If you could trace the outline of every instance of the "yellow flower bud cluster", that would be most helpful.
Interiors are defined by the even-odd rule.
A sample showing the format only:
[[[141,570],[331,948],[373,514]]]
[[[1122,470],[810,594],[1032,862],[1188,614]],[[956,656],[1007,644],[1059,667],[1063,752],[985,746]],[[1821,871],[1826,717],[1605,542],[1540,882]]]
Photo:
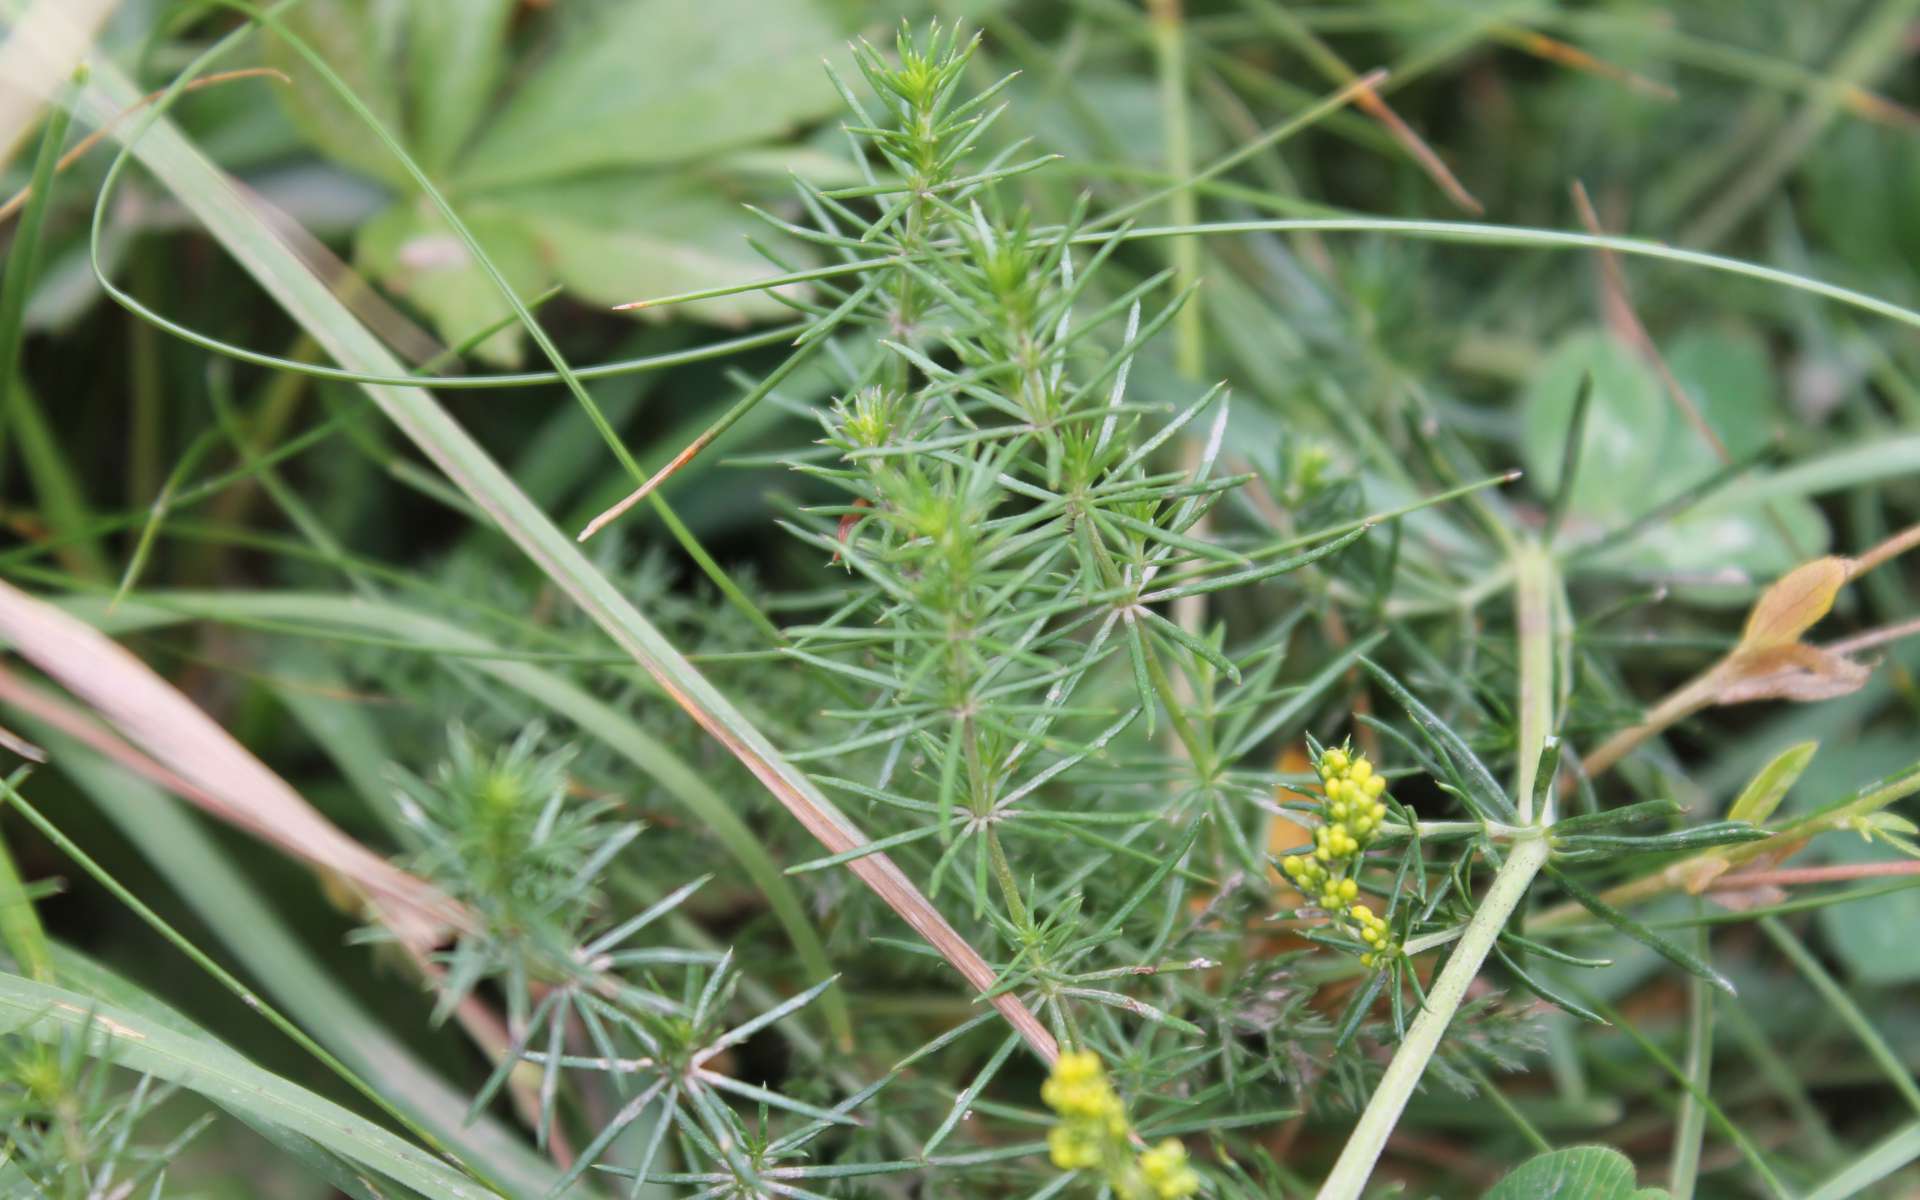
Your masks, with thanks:
[[[1354,855],[1369,842],[1387,813],[1383,798],[1387,784],[1383,776],[1376,774],[1368,758],[1340,749],[1329,749],[1323,753],[1317,765],[1326,797],[1324,809],[1326,824],[1321,827],[1316,856],[1324,862],[1330,857],[1320,851],[1332,842],[1344,846],[1344,856]],[[1332,857],[1343,856],[1337,851]]]
[[[1130,1128],[1122,1101],[1113,1089],[1096,1054],[1085,1050],[1062,1052],[1041,1091],[1043,1101],[1063,1119],[1047,1136],[1052,1162],[1063,1170],[1100,1168],[1110,1145],[1125,1145]]]
[[[1361,963],[1370,967],[1385,954],[1393,950],[1387,931],[1386,920],[1374,913],[1366,903],[1355,903],[1348,909],[1348,913],[1362,941],[1373,949],[1361,955]]]
[[[1309,854],[1289,855],[1280,861],[1284,873],[1299,890],[1334,917],[1335,921],[1373,948],[1361,957],[1368,967],[1384,961],[1395,950],[1386,935],[1385,922],[1362,903],[1355,903],[1360,892],[1356,877],[1361,854],[1376,835],[1386,812],[1386,782],[1366,757],[1343,748],[1325,749],[1315,765],[1323,785],[1322,824],[1314,830],[1314,850]]]
[[[1062,1118],[1047,1137],[1052,1163],[1062,1170],[1101,1170],[1119,1200],[1181,1200],[1198,1194],[1200,1179],[1188,1164],[1185,1146],[1171,1137],[1135,1156],[1131,1128],[1124,1105],[1108,1079],[1098,1055],[1088,1050],[1062,1052],[1041,1091],[1043,1101]]]
[[[1154,1147],[1140,1154],[1137,1165],[1151,1191],[1147,1194],[1157,1200],[1177,1200],[1195,1195],[1199,1191],[1200,1179],[1188,1164],[1186,1149],[1180,1141],[1174,1138],[1166,1138]]]

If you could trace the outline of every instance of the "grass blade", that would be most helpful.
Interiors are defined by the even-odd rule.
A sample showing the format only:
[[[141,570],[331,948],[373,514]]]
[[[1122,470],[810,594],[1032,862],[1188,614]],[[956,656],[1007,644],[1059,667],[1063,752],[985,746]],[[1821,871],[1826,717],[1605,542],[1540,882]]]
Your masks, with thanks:
[[[346,1109],[250,1063],[240,1055],[209,1040],[185,1035],[152,1019],[58,987],[0,973],[0,1022],[18,1034],[51,1044],[90,1027],[107,1032],[88,1046],[91,1054],[198,1092],[224,1107],[240,1107],[302,1135],[433,1200],[495,1200],[498,1193]]]
[[[1596,894],[1550,865],[1545,871],[1582,906],[1609,925],[1660,954],[1690,973],[1703,979],[1731,995],[1737,994],[1731,982],[1688,950],[1663,937],[1609,905]]]

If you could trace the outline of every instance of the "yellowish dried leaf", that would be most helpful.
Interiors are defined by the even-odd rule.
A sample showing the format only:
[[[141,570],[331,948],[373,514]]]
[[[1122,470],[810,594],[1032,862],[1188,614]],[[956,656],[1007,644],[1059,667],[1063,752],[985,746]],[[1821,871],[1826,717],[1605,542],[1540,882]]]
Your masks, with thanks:
[[[1761,596],[1752,609],[1739,646],[1739,652],[1755,651],[1792,644],[1829,612],[1840,589],[1851,577],[1853,560],[1838,556],[1828,556],[1802,564],[1779,579]]]

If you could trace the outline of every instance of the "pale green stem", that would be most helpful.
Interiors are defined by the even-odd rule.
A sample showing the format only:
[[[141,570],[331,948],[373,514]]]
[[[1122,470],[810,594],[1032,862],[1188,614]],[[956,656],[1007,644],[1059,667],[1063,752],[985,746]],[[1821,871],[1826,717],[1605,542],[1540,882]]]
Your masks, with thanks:
[[[1546,837],[1535,836],[1515,843],[1438,979],[1429,988],[1427,1002],[1415,1018],[1317,1196],[1317,1200],[1357,1200],[1361,1197],[1379,1156],[1459,1006],[1506,923],[1550,855]]]
[[[1191,134],[1187,98],[1187,63],[1185,33],[1179,0],[1151,0],[1152,30],[1158,72],[1167,171],[1174,179],[1183,181],[1193,177]],[[1198,380],[1204,369],[1204,342],[1201,307],[1189,302],[1174,318],[1175,368],[1183,379]],[[1192,238],[1180,238],[1175,241],[1170,255],[1175,274],[1175,291],[1183,292],[1199,280],[1199,246]],[[1189,226],[1198,223],[1197,197],[1191,188],[1182,188],[1169,196],[1169,216],[1175,226]]]
[[[1713,1056],[1714,990],[1704,979],[1693,977],[1688,980],[1688,1052],[1684,1068],[1694,1087],[1682,1097],[1672,1152],[1669,1190],[1675,1200],[1693,1200],[1708,1112],[1697,1097],[1708,1092]],[[1709,930],[1701,928],[1698,948],[1704,961],[1707,956]]]
[[[1467,926],[1460,926],[1431,933],[1407,940],[1402,947],[1402,953],[1411,957],[1433,950],[1457,940],[1464,935]]]
[[[1163,122],[1163,140],[1167,171],[1178,181],[1193,178],[1192,145],[1187,89],[1188,68],[1186,38],[1180,0],[1150,0],[1150,8]],[[1174,365],[1180,379],[1199,381],[1204,369],[1204,335],[1201,306],[1196,299],[1182,306],[1174,320]],[[1199,282],[1199,245],[1191,238],[1175,239],[1169,251],[1176,292],[1185,294]],[[1203,592],[1177,598],[1172,607],[1173,620],[1190,634],[1199,635],[1206,622],[1207,598]],[[1192,189],[1183,187],[1172,193],[1168,201],[1169,218],[1178,226],[1198,222],[1197,195]],[[1199,467],[1201,448],[1189,438],[1182,445],[1181,468],[1190,473]],[[1175,696],[1183,709],[1195,700],[1192,686],[1184,672],[1176,678]],[[1210,537],[1210,520],[1203,514],[1189,534],[1203,540]]]
[[[1015,925],[1024,928],[1031,924],[1026,906],[1021,896],[1018,881],[995,830],[989,824],[985,833],[990,862],[1001,888],[1008,907],[1010,917]]]
[[[1537,541],[1510,543],[1514,575],[1519,682],[1520,734],[1515,798],[1524,828],[1516,831],[1505,860],[1467,926],[1458,933],[1458,943],[1388,1067],[1318,1195],[1318,1200],[1358,1200],[1388,1139],[1448,1027],[1498,937],[1552,851],[1544,830],[1534,825],[1531,800],[1540,760],[1554,724],[1554,602],[1558,585],[1550,559]],[[1452,930],[1406,946],[1426,950],[1452,939]]]
[[[1438,820],[1416,822],[1417,828],[1423,839],[1454,837],[1486,837],[1496,840],[1509,840],[1530,835],[1535,827],[1509,824],[1495,821]],[[1401,822],[1383,821],[1377,830],[1380,837],[1406,837],[1409,831],[1408,826]]]
[[[1554,670],[1553,601],[1555,590],[1554,567],[1548,554],[1536,541],[1529,540],[1514,547],[1514,608],[1519,666],[1518,741],[1514,799],[1523,826],[1534,821],[1533,803],[1538,767],[1546,742],[1552,731],[1554,703]],[[1542,822],[1551,821],[1551,796],[1543,800]]]

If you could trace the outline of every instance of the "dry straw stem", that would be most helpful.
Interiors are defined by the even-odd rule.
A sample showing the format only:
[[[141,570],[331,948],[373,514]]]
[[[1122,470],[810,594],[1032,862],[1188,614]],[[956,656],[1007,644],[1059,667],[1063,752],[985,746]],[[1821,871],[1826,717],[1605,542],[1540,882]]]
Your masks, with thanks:
[[[1647,740],[1683,719],[1708,707],[1772,699],[1809,701],[1832,698],[1857,690],[1868,679],[1870,668],[1848,657],[1850,652],[1888,641],[1920,628],[1911,622],[1822,647],[1801,642],[1802,635],[1828,613],[1841,587],[1920,543],[1920,525],[1893,536],[1859,557],[1827,556],[1806,562],[1772,584],[1755,603],[1738,644],[1723,659],[1658,702],[1640,723],[1613,735],[1584,760],[1589,776],[1599,776]]]
[[[114,119],[94,130],[61,155],[54,168],[56,173],[66,170],[106,139],[118,124],[163,97],[171,89],[156,89],[121,111]],[[292,82],[284,73],[274,68],[254,67],[216,73],[192,81],[182,91],[196,91],[223,83],[254,78],[271,78],[283,83]],[[29,186],[22,189],[0,206],[0,223],[4,223],[18,212],[31,198],[34,190]]]
[[[1534,30],[1502,22],[1489,27],[1490,36],[1537,58],[1620,84],[1634,92],[1667,102],[1677,101],[1680,94],[1671,86],[1651,79],[1595,55],[1577,46]]]
[[[624,651],[649,672],[663,692],[733,754],[830,853],[846,853],[867,846],[870,840],[635,609],[624,593],[602,574],[423,388],[361,384],[382,412]],[[135,155],[341,367],[382,376],[400,376],[404,369],[254,209],[239,198],[230,180],[167,120],[151,118],[129,135]],[[970,987],[983,994],[996,986],[995,972],[885,854],[873,852],[848,863],[853,872],[956,968]],[[1054,1038],[1018,996],[1002,992],[990,1000],[1042,1059],[1050,1063],[1059,1052]],[[105,120],[130,102],[132,88],[117,72],[102,66],[82,95],[83,111]]]
[[[1364,86],[1355,98],[1356,105],[1382,125],[1444,194],[1458,207],[1475,215],[1484,214],[1485,208],[1459,180],[1437,153],[1396,113],[1372,86]],[[1256,0],[1252,13],[1277,33],[1291,41],[1331,83],[1352,84],[1358,80],[1359,74],[1300,19],[1274,0]]]
[[[474,924],[462,907],[426,882],[397,868],[341,831],[192,703],[132,654],[88,625],[0,581],[0,638],[116,728],[139,754],[113,753],[114,757],[214,815],[348,881],[366,896],[387,926],[408,945],[427,948],[442,942],[450,931]],[[15,677],[0,671],[0,697],[42,717],[54,717]],[[88,741],[104,749],[96,729]]]
[[[94,36],[116,5],[116,0],[38,0],[18,18],[0,50],[0,128],[0,166],[10,161],[25,135],[34,127],[46,98],[63,86],[88,53]]]

